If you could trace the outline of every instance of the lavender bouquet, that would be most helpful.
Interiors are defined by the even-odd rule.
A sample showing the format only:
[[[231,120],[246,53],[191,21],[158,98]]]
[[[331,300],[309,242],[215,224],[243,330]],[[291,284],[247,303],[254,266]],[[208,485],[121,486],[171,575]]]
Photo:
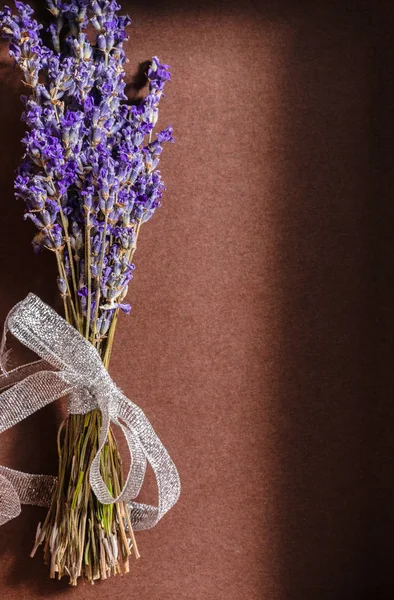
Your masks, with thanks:
[[[34,19],[31,6],[15,1],[16,14],[6,7],[0,12],[0,27],[9,44],[9,52],[22,72],[27,94],[23,96],[24,110],[22,118],[28,127],[23,141],[25,152],[15,180],[16,196],[26,203],[25,218],[31,220],[39,231],[33,241],[34,250],[49,249],[56,258],[59,290],[64,303],[65,318],[98,352],[106,369],[109,364],[119,311],[130,312],[126,298],[134,267],[133,260],[141,228],[160,205],[164,187],[158,168],[163,143],[173,141],[171,126],[159,132],[153,138],[153,131],[158,119],[158,107],[166,81],[170,79],[169,67],[154,57],[147,68],[148,94],[138,105],[129,104],[125,94],[124,45],[129,18],[119,14],[120,6],[113,0],[46,0],[52,21],[47,31]],[[59,470],[45,522],[39,526],[32,556],[43,543],[45,560],[50,566],[50,577],[69,575],[71,585],[76,585],[79,577],[90,582],[129,570],[128,560],[131,553],[139,556],[133,529],[133,512],[126,500],[108,503],[101,502],[91,488],[88,475],[94,457],[100,449],[101,412],[97,408],[85,414],[70,414],[61,426],[58,436]],[[100,474],[112,498],[119,497],[124,481],[116,440],[111,429],[100,453]]]

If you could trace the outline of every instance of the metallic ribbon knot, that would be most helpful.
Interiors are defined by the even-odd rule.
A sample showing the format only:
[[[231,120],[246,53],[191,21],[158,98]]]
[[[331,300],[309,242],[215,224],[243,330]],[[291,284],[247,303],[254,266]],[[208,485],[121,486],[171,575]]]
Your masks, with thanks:
[[[177,501],[180,493],[180,482],[177,470],[168,453],[142,410],[127,398],[115,384],[102,363],[100,356],[94,346],[52,309],[32,293],[12,309],[6,319],[0,352],[3,356],[8,330],[21,342],[36,353],[42,359],[14,369],[0,376],[0,432],[5,431],[41,408],[62,397],[69,396],[69,412],[76,414],[85,414],[97,407],[101,412],[102,418],[98,451],[92,462],[89,473],[90,484],[98,500],[104,504],[111,504],[122,500],[130,505],[132,526],[137,530],[153,528]],[[53,476],[27,474],[0,465],[0,525],[17,516],[21,510],[21,504],[48,506],[56,480]],[[109,491],[100,473],[100,454],[107,440],[111,422],[120,426],[126,438],[130,455],[130,466],[124,486],[118,497],[114,498]],[[145,475],[147,460],[152,467],[156,477],[158,492],[158,507],[133,501],[140,491]]]

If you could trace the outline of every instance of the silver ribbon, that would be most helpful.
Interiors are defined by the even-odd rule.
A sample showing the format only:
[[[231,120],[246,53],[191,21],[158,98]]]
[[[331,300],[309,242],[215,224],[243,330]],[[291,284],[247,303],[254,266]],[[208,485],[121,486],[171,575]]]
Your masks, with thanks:
[[[18,340],[37,354],[42,359],[14,369],[0,376],[0,432],[7,430],[41,408],[62,397],[69,396],[69,413],[84,414],[97,408],[101,411],[102,417],[98,451],[92,462],[89,474],[90,485],[99,501],[104,504],[111,504],[122,500],[131,506],[131,523],[136,530],[153,528],[177,501],[180,493],[180,482],[177,470],[168,453],[142,410],[127,398],[115,384],[102,363],[100,356],[94,346],[52,309],[32,293],[12,309],[6,319],[0,351],[0,356],[4,356],[7,333],[11,332]],[[20,514],[21,504],[48,506],[56,479],[51,476],[28,474],[0,466],[0,525]],[[111,422],[119,425],[125,436],[130,454],[130,467],[122,492],[115,498],[111,495],[100,473],[100,454],[108,437]],[[147,462],[151,465],[156,477],[158,492],[158,505],[154,506],[135,502],[144,480]]]

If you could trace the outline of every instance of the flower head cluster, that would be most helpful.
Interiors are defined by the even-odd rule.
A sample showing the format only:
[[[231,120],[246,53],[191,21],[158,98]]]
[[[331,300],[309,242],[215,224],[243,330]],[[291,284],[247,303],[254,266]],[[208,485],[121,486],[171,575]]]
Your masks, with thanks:
[[[10,53],[23,72],[25,84],[30,93],[23,97],[24,105],[23,119],[28,127],[23,141],[25,154],[15,181],[16,195],[26,202],[26,218],[31,220],[39,230],[33,242],[35,249],[47,247],[56,253],[60,271],[58,283],[62,296],[67,299],[69,311],[73,313],[75,325],[90,334],[94,343],[106,336],[116,311],[120,309],[128,312],[130,308],[124,301],[134,268],[132,260],[140,228],[160,205],[164,187],[158,167],[164,142],[173,142],[171,126],[151,137],[158,118],[158,108],[165,84],[170,78],[169,68],[154,56],[146,73],[149,86],[148,95],[137,105],[129,105],[125,94],[124,45],[129,18],[119,14],[120,7],[115,0],[47,0],[47,6],[53,18],[49,31],[52,47],[45,47],[41,37],[41,27],[33,17],[33,10],[27,5],[17,1],[15,14],[6,6],[0,13],[0,26],[9,43]]]

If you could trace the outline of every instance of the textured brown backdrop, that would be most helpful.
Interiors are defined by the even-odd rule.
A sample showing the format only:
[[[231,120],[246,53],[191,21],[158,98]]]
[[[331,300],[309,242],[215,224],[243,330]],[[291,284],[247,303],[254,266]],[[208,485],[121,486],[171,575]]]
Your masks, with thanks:
[[[0,529],[0,588],[2,598],[134,598],[138,600],[384,600],[394,593],[394,401],[394,119],[394,12],[383,2],[204,1],[124,2],[134,21],[128,46],[130,79],[139,64],[155,54],[172,66],[173,78],[162,106],[161,125],[173,124],[177,142],[166,149],[161,168],[168,187],[163,205],[142,233],[131,290],[132,316],[121,319],[111,372],[118,384],[145,410],[179,468],[183,489],[179,503],[155,529],[138,535],[141,557],[129,576],[98,585],[70,589],[66,583],[49,581],[40,555],[33,560],[28,557],[41,509],[25,507],[21,516]],[[34,229],[22,221],[22,205],[13,199],[12,180],[21,153],[20,84],[3,44],[1,53],[0,96],[1,157],[0,318],[31,290],[60,310],[55,284],[55,266],[48,253],[35,258],[29,244]],[[58,404],[41,412],[0,437],[0,463],[36,472],[55,473],[55,431],[62,415]],[[19,349],[15,354],[21,361],[27,355]]]

